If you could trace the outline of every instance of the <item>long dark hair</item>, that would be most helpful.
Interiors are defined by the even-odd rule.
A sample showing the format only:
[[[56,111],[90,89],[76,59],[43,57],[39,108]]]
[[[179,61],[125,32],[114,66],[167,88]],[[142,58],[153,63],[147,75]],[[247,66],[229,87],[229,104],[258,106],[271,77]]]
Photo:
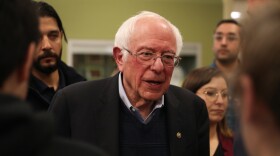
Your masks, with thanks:
[[[65,42],[67,43],[68,40],[67,39],[65,30],[64,30],[62,22],[58,14],[54,8],[49,4],[45,2],[41,1],[39,2],[33,1],[34,4],[37,8],[37,12],[38,10],[39,17],[51,17],[55,19],[57,23],[59,29],[63,34]]]

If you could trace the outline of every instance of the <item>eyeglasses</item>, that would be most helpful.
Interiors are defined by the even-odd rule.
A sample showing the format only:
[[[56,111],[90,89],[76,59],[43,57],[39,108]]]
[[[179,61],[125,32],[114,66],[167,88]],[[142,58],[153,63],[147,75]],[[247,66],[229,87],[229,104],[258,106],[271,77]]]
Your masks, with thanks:
[[[227,41],[232,42],[238,39],[238,37],[237,36],[232,34],[228,35],[215,34],[214,36],[214,40],[219,41],[223,41],[221,40],[225,37]]]
[[[217,101],[219,94],[220,94],[223,100],[228,100],[229,96],[228,97],[228,92],[226,90],[220,91],[220,92],[214,89],[209,89],[211,90],[206,90],[202,93],[205,94],[206,99],[210,101],[210,102],[214,102]]]
[[[181,58],[179,56],[175,56],[175,54],[171,52],[164,53],[162,56],[156,56],[156,53],[149,51],[137,52],[139,53],[134,54],[129,50],[125,48],[122,48],[126,51],[131,55],[136,57],[136,60],[140,63],[144,65],[150,65],[154,64],[155,60],[158,58],[160,58],[163,64],[168,67],[174,67],[178,65]]]

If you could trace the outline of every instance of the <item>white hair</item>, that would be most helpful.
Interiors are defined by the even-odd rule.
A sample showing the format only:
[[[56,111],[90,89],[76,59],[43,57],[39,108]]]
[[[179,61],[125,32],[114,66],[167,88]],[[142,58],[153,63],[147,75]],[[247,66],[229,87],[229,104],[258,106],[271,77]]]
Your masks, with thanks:
[[[176,40],[176,54],[179,55],[181,51],[183,44],[182,37],[180,32],[176,26],[175,26],[169,21],[160,15],[153,12],[147,11],[143,11],[138,14],[132,17],[131,17],[124,22],[123,23],[119,28],[115,36],[115,41],[114,46],[117,47],[121,48],[121,49],[125,47],[127,48],[129,43],[130,38],[134,30],[135,24],[138,20],[144,17],[153,17],[158,18],[163,20],[169,25],[173,32],[175,36]],[[127,57],[128,53],[124,53],[124,59]]]

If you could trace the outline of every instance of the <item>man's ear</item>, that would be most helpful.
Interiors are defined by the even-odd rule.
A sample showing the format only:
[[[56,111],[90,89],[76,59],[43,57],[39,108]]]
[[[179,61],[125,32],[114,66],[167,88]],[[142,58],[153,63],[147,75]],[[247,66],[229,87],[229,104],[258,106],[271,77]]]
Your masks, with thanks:
[[[123,63],[124,65],[123,56],[124,58],[122,51],[121,53],[121,49],[118,47],[114,47],[113,50],[113,54],[114,58],[120,72],[121,71],[122,73],[123,69]]]
[[[31,69],[31,67],[33,63],[33,56],[36,49],[36,45],[33,41],[32,43],[30,43],[29,47],[28,47],[26,56],[24,61],[21,67],[18,71],[18,80],[19,82],[28,81]]]

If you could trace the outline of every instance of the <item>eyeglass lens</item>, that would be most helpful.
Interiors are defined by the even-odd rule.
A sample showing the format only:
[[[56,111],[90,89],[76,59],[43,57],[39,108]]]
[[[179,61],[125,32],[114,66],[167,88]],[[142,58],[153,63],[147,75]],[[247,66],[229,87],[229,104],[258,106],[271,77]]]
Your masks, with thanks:
[[[219,95],[221,95],[221,96],[223,100],[227,100],[228,99],[228,95],[227,91],[220,91],[220,92],[216,90],[207,90],[203,93],[205,94],[207,99],[211,101],[215,101],[217,100]]]

